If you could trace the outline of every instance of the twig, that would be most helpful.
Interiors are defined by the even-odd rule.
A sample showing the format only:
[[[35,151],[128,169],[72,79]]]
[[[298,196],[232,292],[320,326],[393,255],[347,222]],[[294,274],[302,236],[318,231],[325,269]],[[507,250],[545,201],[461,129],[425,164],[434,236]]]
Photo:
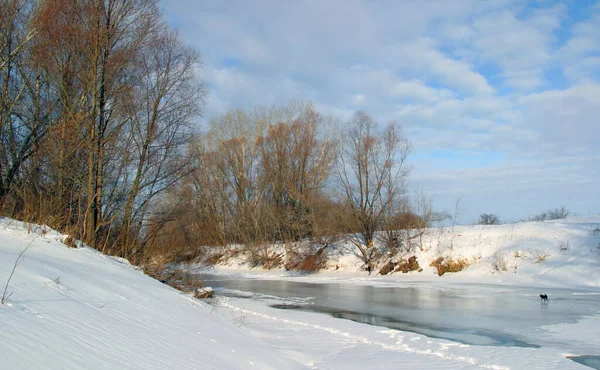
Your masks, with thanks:
[[[28,245],[20,252],[17,258],[14,263],[12,270],[8,279],[5,285],[3,294],[0,303],[5,305],[12,294],[13,293],[7,293],[10,282],[17,268],[22,261],[23,263],[25,252],[31,248],[36,238],[32,238]]]

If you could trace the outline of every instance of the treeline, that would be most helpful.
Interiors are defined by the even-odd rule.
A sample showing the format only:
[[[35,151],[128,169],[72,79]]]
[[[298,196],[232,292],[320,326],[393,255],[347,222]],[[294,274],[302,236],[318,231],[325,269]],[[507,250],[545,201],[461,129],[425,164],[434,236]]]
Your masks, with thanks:
[[[386,231],[384,243],[392,249],[411,245],[423,235],[418,232],[399,237],[397,230],[424,229],[436,216],[424,198],[411,203],[405,192],[408,169],[405,162],[411,147],[395,122],[381,127],[367,114],[358,111],[350,121],[340,124],[335,119],[321,115],[310,102],[295,102],[286,107],[234,110],[211,120],[209,128],[201,135],[192,125],[201,112],[206,92],[204,83],[194,76],[201,59],[196,51],[182,43],[177,33],[169,28],[155,0],[0,0],[0,204],[3,214],[51,226],[105,252],[129,258],[135,263],[157,255],[177,254],[200,245],[244,244],[254,251],[269,243],[314,240],[325,246],[337,235],[356,234],[353,240],[368,269],[373,266],[375,231]]]
[[[147,223],[159,197],[165,190],[189,173],[184,154],[192,129],[191,122],[199,114],[205,94],[205,85],[195,77],[194,71],[200,60],[197,52],[183,44],[176,32],[169,28],[155,0],[0,0],[0,203],[3,214],[49,225],[67,232],[99,249],[132,258],[148,242]]]
[[[424,198],[412,203],[406,195],[406,180],[409,172],[405,161],[411,147],[397,124],[393,122],[381,127],[367,114],[358,111],[349,122],[339,123],[333,118],[320,115],[311,102],[295,102],[286,107],[269,109],[233,110],[211,121],[209,130],[190,145],[187,156],[191,172],[164,199],[160,215],[169,219],[165,224],[153,222],[164,230],[151,247],[152,254],[166,254],[178,245],[185,251],[201,245],[241,244],[262,263],[267,264],[269,258],[267,244],[277,242],[292,244],[297,241],[312,240],[317,247],[328,245],[339,235],[356,234],[352,240],[367,269],[371,269],[376,250],[373,246],[376,231],[385,231],[383,241],[391,252],[402,248],[411,249],[419,242],[425,228],[438,216]],[[414,229],[402,234],[398,230]]]

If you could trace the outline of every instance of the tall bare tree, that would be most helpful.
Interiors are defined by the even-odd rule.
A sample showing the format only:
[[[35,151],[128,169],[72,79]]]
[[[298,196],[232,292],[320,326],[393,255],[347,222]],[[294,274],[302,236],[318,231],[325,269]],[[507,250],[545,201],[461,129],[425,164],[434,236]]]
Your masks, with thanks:
[[[408,174],[408,169],[405,162],[410,149],[410,144],[403,136],[398,125],[394,123],[388,124],[383,131],[379,131],[376,122],[364,112],[357,112],[349,123],[341,144],[341,149],[337,164],[337,181],[343,197],[350,210],[349,214],[345,218],[348,225],[355,233],[355,244],[369,272],[373,270],[373,263],[374,253],[373,242],[375,232],[381,228],[386,215],[394,206],[405,189],[405,180]]]
[[[187,173],[188,167],[184,159],[184,150],[191,136],[191,120],[198,116],[206,91],[203,83],[195,78],[194,71],[200,61],[198,53],[193,49],[185,46],[177,34],[165,25],[157,29],[139,56],[137,61],[140,74],[134,87],[131,107],[134,111],[129,125],[128,154],[125,158],[129,169],[125,172],[133,174],[127,186],[127,200],[125,204],[119,244],[127,251],[126,256],[130,257],[139,252],[140,248],[133,249],[132,242],[139,239],[139,234],[154,198]]]
[[[319,138],[319,129],[323,124],[323,118],[313,109],[312,105],[305,105],[297,114],[292,121],[279,123],[269,127],[267,135],[259,140],[260,153],[261,189],[267,196],[272,223],[275,227],[277,240],[297,240],[311,235],[313,230],[312,219],[312,213],[330,173],[335,155],[334,146],[330,137]]]
[[[6,195],[10,192],[19,176],[24,165],[37,149],[41,140],[48,131],[48,120],[45,116],[47,111],[44,106],[48,100],[47,85],[31,57],[31,49],[36,30],[33,20],[35,11],[35,2],[26,0],[2,0],[0,14],[0,205],[4,204]]]

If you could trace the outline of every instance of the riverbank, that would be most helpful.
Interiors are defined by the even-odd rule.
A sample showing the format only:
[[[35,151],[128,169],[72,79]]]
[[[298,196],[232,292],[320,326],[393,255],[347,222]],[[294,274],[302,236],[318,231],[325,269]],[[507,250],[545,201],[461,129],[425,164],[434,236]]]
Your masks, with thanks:
[[[549,288],[600,289],[600,215],[542,222],[533,222],[488,226],[473,225],[450,228],[431,228],[423,235],[423,249],[416,248],[409,252],[402,252],[381,261],[378,269],[370,274],[364,270],[364,263],[357,254],[356,248],[349,241],[340,241],[327,248],[327,262],[323,270],[312,273],[303,273],[295,271],[286,271],[282,264],[277,268],[267,270],[260,266],[253,267],[245,253],[238,253],[211,266],[201,263],[179,266],[193,272],[208,271],[212,273],[249,278],[272,279],[286,279],[318,283],[336,281],[349,283],[390,286],[414,282],[452,284],[467,284],[471,283]],[[381,275],[380,270],[387,261],[399,261],[407,259],[414,255],[422,271],[396,272]],[[467,261],[462,271],[439,275],[438,270],[432,263],[440,258],[455,261]],[[272,253],[281,253],[285,260],[286,247],[274,245]],[[381,243],[376,241],[375,248],[382,248]]]

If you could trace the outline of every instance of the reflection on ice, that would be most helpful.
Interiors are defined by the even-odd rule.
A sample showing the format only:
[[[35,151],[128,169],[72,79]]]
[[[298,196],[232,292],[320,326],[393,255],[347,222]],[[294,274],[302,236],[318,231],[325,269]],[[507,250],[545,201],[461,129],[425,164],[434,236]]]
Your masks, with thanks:
[[[521,341],[510,335],[484,330],[472,329],[463,329],[439,327],[421,324],[417,326],[413,323],[400,321],[393,318],[347,311],[337,311],[322,307],[311,305],[279,304],[275,304],[270,307],[281,309],[293,309],[306,310],[315,312],[328,313],[335,317],[376,326],[386,327],[392,329],[412,332],[424,335],[432,338],[445,339],[465,344],[473,345],[496,346],[522,347],[539,348],[539,346]]]

